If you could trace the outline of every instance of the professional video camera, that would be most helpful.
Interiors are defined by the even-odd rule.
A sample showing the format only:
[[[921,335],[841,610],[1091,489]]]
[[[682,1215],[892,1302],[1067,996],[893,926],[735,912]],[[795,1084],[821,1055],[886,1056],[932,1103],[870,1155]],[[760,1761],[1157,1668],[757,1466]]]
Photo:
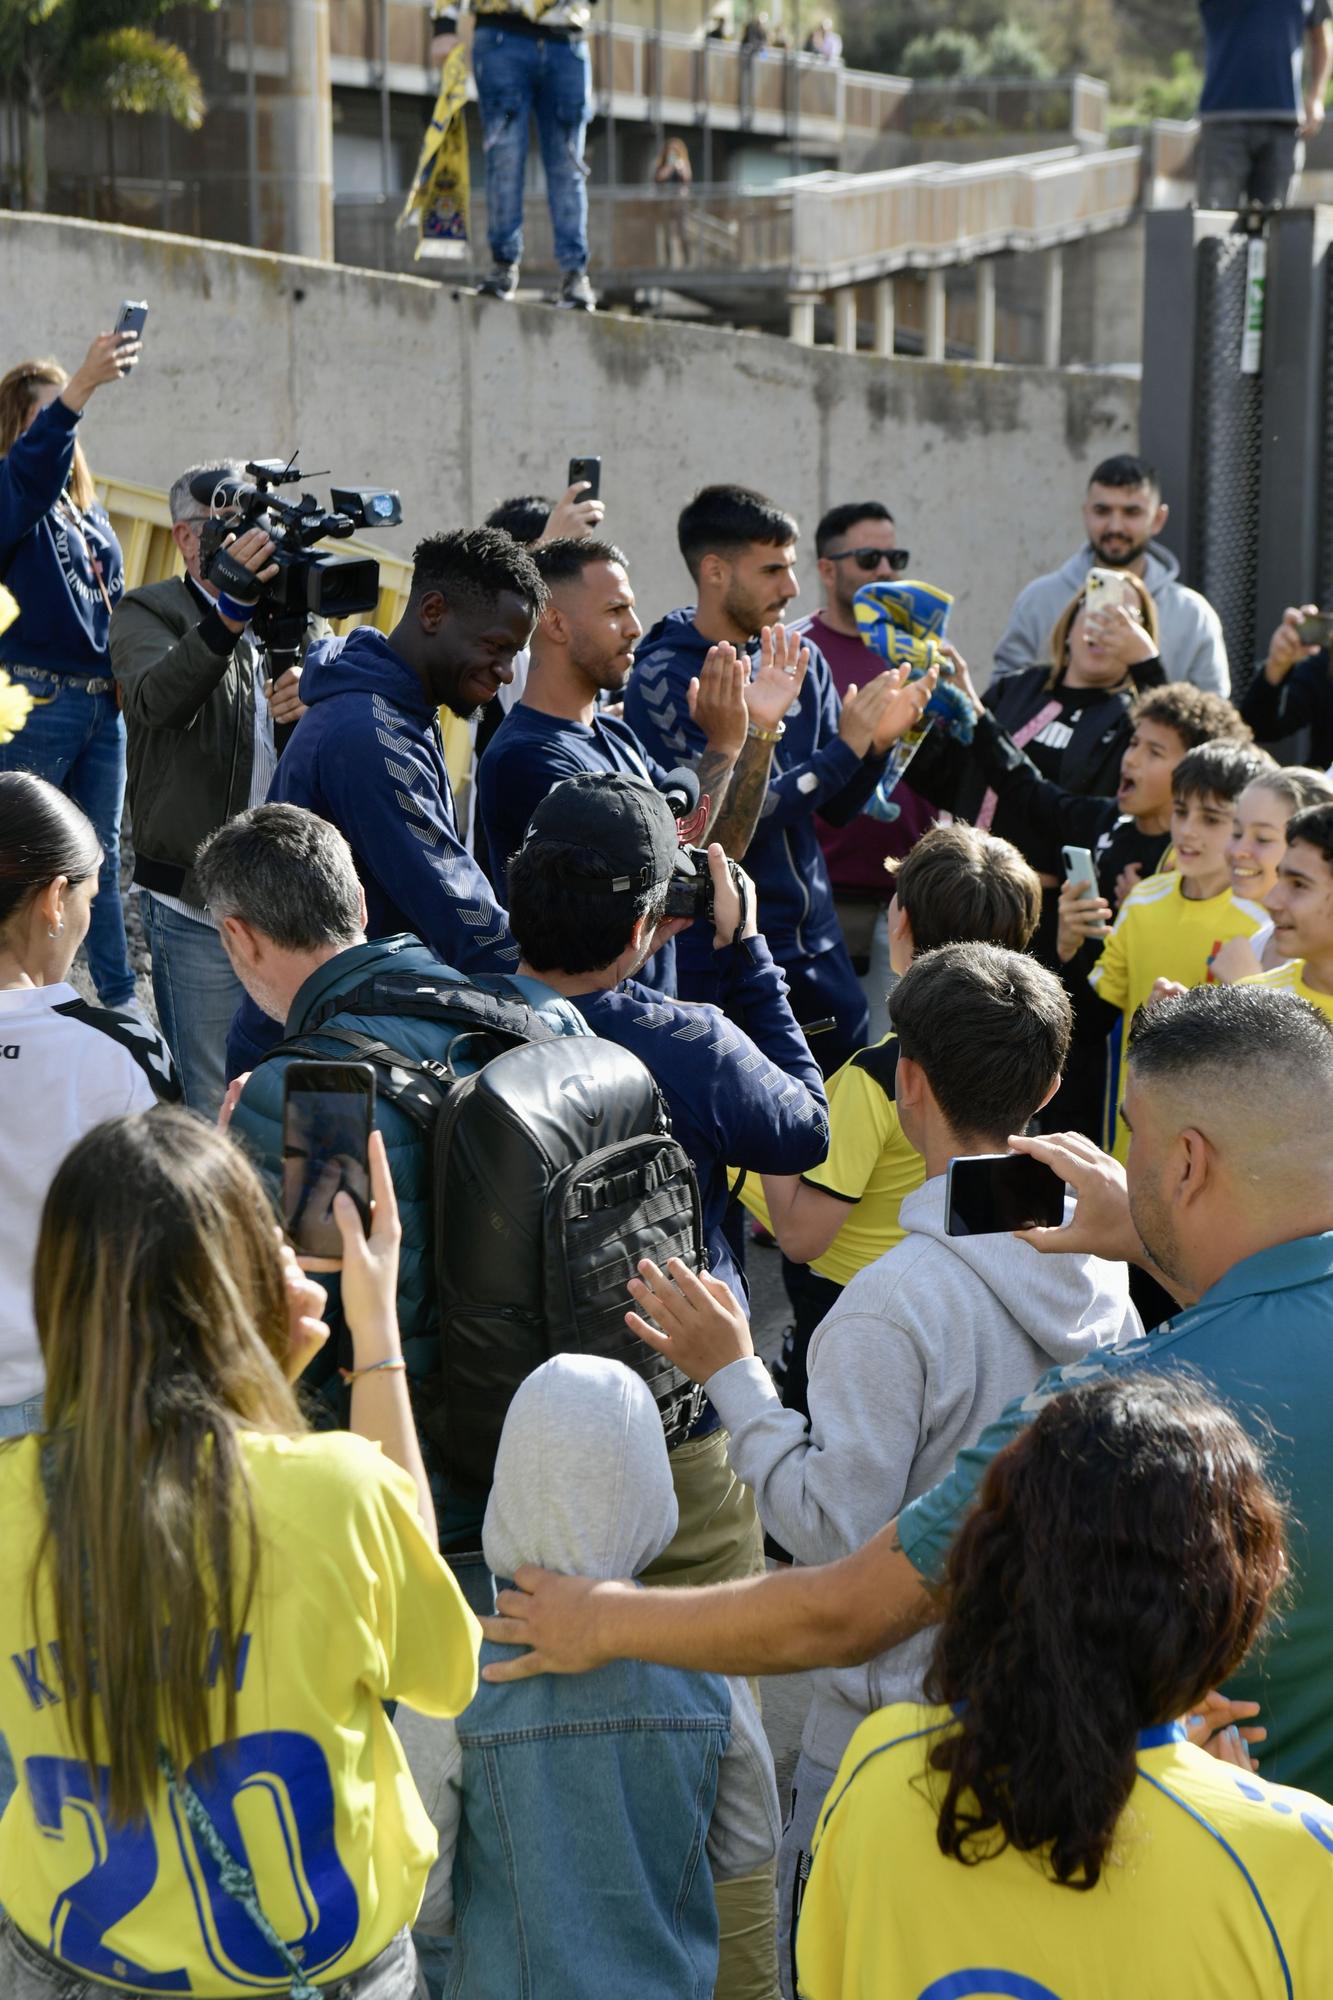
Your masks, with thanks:
[[[308,491],[297,502],[280,498],[272,489],[301,482],[304,476],[293,457],[291,461],[247,461],[244,469],[251,483],[237,480],[228,472],[203,471],[191,481],[191,494],[202,505],[227,512],[204,523],[200,531],[201,567],[208,576],[225,541],[259,527],[274,541],[277,574],[263,586],[253,628],[272,654],[295,653],[311,616],[337,619],[375,609],[379,594],[379,564],[372,558],[344,557],[313,549],[318,541],[347,538],[359,529],[397,525],[403,519],[399,494],[384,490],[331,488],[332,509],[326,511]]]

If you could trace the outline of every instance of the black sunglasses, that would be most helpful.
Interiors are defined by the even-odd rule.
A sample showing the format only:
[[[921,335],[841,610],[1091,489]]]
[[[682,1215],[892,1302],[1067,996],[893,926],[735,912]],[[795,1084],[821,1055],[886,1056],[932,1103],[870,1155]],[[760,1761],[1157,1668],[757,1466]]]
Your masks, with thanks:
[[[853,559],[860,570],[867,574],[873,573],[882,562],[887,562],[893,573],[902,573],[907,567],[910,560],[910,551],[903,549],[889,551],[870,548],[857,548],[829,555],[829,559],[835,561]]]

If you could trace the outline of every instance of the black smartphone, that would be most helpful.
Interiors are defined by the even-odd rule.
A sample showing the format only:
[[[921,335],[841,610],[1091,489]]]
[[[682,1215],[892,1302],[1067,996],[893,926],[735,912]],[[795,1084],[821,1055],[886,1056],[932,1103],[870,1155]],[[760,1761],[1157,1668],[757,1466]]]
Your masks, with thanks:
[[[601,457],[597,456],[571,458],[569,462],[567,488],[580,483],[586,483],[587,489],[577,497],[582,500],[598,499],[600,495]]]
[[[949,1162],[946,1181],[946,1233],[950,1236],[969,1236],[1013,1231],[1040,1226],[1057,1227],[1064,1221],[1065,1183],[1049,1166],[1021,1152],[984,1156],[956,1157]]]
[[[123,300],[119,309],[114,330],[117,336],[133,336],[141,338],[149,311],[147,301]]]
[[[370,1224],[369,1136],[373,1126],[375,1091],[373,1068],[365,1063],[301,1061],[288,1065],[284,1077],[282,1210],[287,1233],[300,1255],[340,1261],[343,1243],[333,1211],[334,1196],[342,1190],[356,1203],[365,1230]]]
[[[1333,646],[1333,613],[1321,611],[1302,619],[1298,627],[1298,635],[1302,643],[1327,649]]]

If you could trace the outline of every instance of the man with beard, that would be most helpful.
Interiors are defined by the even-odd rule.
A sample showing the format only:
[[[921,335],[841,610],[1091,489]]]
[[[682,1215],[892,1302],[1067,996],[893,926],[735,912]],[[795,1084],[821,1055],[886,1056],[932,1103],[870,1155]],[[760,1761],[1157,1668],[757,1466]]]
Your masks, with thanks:
[[[895,703],[902,676],[892,670],[874,675],[869,657],[865,682],[840,700],[823,653],[811,644],[804,688],[784,720],[768,725],[751,716],[750,739],[760,754],[733,778],[727,811],[739,817],[758,811],[758,827],[742,858],[758,889],[767,940],[788,981],[791,1006],[827,1076],[868,1040],[868,1010],[839,926],[827,869],[815,830],[815,813],[836,826],[860,813],[879,781],[888,748],[910,720],[903,707],[923,707],[929,690]],[[688,710],[688,690],[713,645],[725,643],[753,655],[764,631],[781,625],[799,588],[794,574],[798,528],[794,518],[756,491],[718,484],[698,492],[678,518],[678,543],[697,590],[697,603],[664,616],[642,642],[624,705],[627,719],[650,754],[667,764],[700,754],[703,735]],[[678,945],[679,993],[686,1000],[712,997],[709,938],[689,933]]]
[[[502,893],[508,860],[520,847],[533,811],[558,781],[581,772],[621,773],[646,779],[663,792],[671,773],[646,750],[627,721],[599,709],[599,697],[619,698],[629,678],[641,629],[624,554],[610,542],[583,538],[555,540],[533,550],[534,561],[550,598],[533,634],[527,684],[482,756],[477,779],[479,811],[492,884]],[[743,824],[722,811],[738,758],[743,769],[767,748],[747,734],[750,722],[774,728],[798,694],[802,677],[785,673],[789,650],[799,660],[799,645],[788,647],[779,632],[780,660],[769,659],[752,681],[745,656],[728,643],[712,646],[687,691],[688,713],[705,740],[693,765],[702,800],[709,799],[703,826],[691,835],[696,846],[716,837],[732,856],[742,855],[752,835],[763,788],[743,787],[753,803]],[[637,974],[640,982],[669,993],[675,992],[675,946],[668,942]]]
[[[1086,544],[1058,570],[1035,579],[1020,592],[995,654],[995,674],[1002,675],[1049,663],[1050,635],[1061,612],[1082,590],[1092,567],[1127,570],[1142,578],[1156,603],[1162,664],[1169,681],[1184,681],[1224,696],[1230,693],[1230,673],[1220,620],[1207,599],[1179,582],[1179,562],[1156,538],[1169,518],[1156,471],[1141,458],[1123,454],[1105,460],[1093,471],[1083,508]]]
[[[621,1656],[722,1673],[768,1673],[861,1663],[934,1620],[950,1544],[992,1460],[1052,1396],[1103,1371],[1187,1372],[1227,1403],[1260,1444],[1292,1509],[1292,1575],[1283,1618],[1262,1655],[1226,1684],[1229,1697],[1258,1700],[1267,1729],[1262,1768],[1271,1779],[1333,1796],[1333,1699],[1326,1666],[1333,1648],[1333,1489],[1327,1450],[1333,1419],[1333,1240],[1333,1025],[1303,999],[1258,985],[1197,987],[1140,1012],[1130,1050],[1124,1112],[1133,1136],[1125,1169],[1078,1135],[1010,1139],[1010,1146],[1048,1163],[1073,1188],[1078,1204],[1064,1227],[1024,1232],[1036,1250],[1126,1259],[1158,1275],[1184,1307],[1150,1338],[1046,1374],[1029,1395],[1010,1404],[941,1482],[903,1508],[897,1520],[840,1563],[679,1594],[521,1572],[485,1636],[536,1650],[487,1672],[491,1680],[545,1671],[581,1671]],[[634,1293],[679,1360],[715,1351],[719,1320],[745,1325],[732,1295],[674,1265],[668,1276],[645,1264]]]
[[[366,897],[368,938],[411,932],[449,966],[463,972],[509,973],[519,962],[504,913],[459,833],[437,712],[440,706],[468,718],[511,679],[515,654],[528,643],[547,591],[527,551],[504,531],[482,528],[426,538],[415,549],[411,590],[403,617],[387,637],[368,625],[310,648],[301,684],[306,710],[284,753],[268,795],[270,801],[303,806],[336,827],[348,842]],[[247,1070],[282,1032],[247,998],[238,1009],[228,1042],[228,1076]]]

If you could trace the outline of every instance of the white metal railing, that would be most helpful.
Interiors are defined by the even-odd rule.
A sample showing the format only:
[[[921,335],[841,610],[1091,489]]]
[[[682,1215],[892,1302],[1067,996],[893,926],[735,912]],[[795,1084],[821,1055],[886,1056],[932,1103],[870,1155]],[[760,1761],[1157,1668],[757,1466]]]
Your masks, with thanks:
[[[1036,249],[1126,222],[1138,205],[1142,166],[1140,147],[1086,153],[1073,148],[957,166],[932,164],[857,176],[819,175],[783,184],[793,201],[793,279],[799,289],[814,289],[911,265],[925,266],[963,262],[1004,249]]]
[[[597,269],[640,277],[666,271],[763,276],[799,291],[814,292],[907,268],[961,264],[1004,250],[1036,250],[1126,223],[1139,205],[1143,152],[1136,146],[1089,153],[1070,147],[978,163],[921,165],[869,174],[826,172],[794,177],[766,191],[697,185],[686,195],[648,187],[590,189],[590,239]],[[346,261],[383,263],[375,248],[391,219],[386,205],[338,203],[340,256]],[[536,195],[525,204],[525,269],[546,271],[554,262],[547,203]],[[476,198],[472,215],[473,242],[485,246],[484,204]],[[400,237],[391,264],[406,258],[406,239]]]

